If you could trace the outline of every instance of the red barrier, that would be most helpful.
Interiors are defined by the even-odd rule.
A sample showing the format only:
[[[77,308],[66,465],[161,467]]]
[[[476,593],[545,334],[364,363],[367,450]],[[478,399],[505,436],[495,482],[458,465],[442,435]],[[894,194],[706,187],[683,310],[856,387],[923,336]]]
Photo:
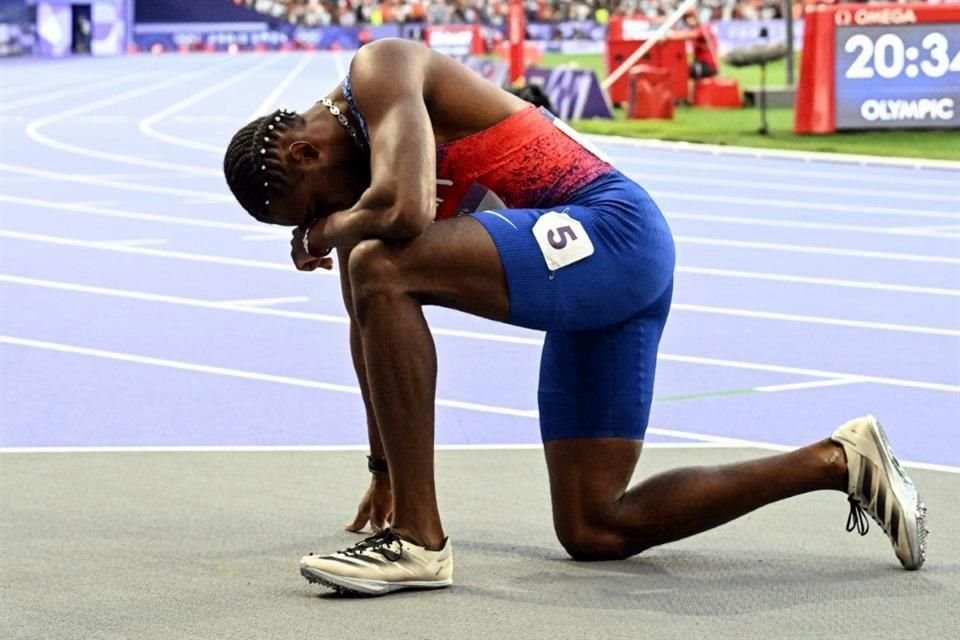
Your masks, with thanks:
[[[689,34],[670,34],[653,47],[641,60],[644,65],[663,68],[669,71],[671,92],[675,100],[687,100],[689,96],[689,66],[687,57],[686,44]],[[621,66],[623,62],[646,41],[645,35],[650,32],[642,30],[643,25],[650,25],[645,21],[630,20],[616,15],[611,20],[607,31],[606,62],[607,75]],[[628,74],[620,78],[609,87],[608,94],[612,103],[619,104],[627,102],[629,90]]]
[[[704,108],[738,108],[742,106],[742,102],[738,81],[732,78],[712,77],[698,80],[695,83],[693,106]]]
[[[648,65],[638,65],[631,68],[625,76],[629,84],[629,95],[627,113],[627,117],[640,119],[655,118],[672,119],[674,114],[674,102],[669,70]]]

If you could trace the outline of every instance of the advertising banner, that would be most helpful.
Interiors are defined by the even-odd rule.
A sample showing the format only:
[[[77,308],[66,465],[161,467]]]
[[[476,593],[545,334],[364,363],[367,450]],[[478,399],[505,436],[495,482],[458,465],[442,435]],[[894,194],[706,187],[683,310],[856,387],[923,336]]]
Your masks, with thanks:
[[[591,70],[564,68],[551,69],[532,67],[526,70],[525,77],[527,84],[539,86],[548,97],[557,116],[564,120],[599,118],[613,118],[613,113],[600,86],[595,73]]]

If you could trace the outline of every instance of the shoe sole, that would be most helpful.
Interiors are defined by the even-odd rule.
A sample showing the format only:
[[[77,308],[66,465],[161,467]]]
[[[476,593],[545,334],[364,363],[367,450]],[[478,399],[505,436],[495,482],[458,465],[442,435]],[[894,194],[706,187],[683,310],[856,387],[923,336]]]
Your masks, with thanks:
[[[369,597],[379,596],[402,590],[416,590],[437,589],[447,587],[452,584],[452,578],[440,581],[421,581],[391,582],[350,578],[339,576],[308,567],[300,567],[301,575],[311,583],[320,584],[330,588],[341,594]]]
[[[925,561],[925,543],[927,532],[925,523],[926,517],[926,507],[920,498],[912,480],[900,465],[894,454],[886,434],[876,417],[869,416],[872,436],[880,454],[881,463],[889,481],[889,485],[894,494],[906,524],[906,534],[909,548],[913,551],[913,563],[905,563],[901,558],[901,563],[906,570],[918,570]],[[880,522],[873,518],[876,522],[882,526]]]

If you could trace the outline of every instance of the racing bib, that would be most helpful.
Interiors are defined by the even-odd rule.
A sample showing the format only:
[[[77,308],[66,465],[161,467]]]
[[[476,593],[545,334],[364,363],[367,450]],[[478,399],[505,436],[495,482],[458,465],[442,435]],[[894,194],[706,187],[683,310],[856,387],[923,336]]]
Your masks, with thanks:
[[[555,271],[588,257],[594,253],[594,246],[581,223],[563,212],[552,211],[542,215],[531,230],[543,254],[547,266],[550,271]]]

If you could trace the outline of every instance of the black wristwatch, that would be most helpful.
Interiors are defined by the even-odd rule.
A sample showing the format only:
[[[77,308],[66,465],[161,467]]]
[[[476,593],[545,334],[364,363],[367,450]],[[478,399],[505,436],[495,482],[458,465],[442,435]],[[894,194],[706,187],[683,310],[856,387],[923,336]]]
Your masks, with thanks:
[[[372,473],[387,473],[388,471],[387,460],[384,458],[380,458],[372,456],[367,456],[368,464],[368,470]]]

